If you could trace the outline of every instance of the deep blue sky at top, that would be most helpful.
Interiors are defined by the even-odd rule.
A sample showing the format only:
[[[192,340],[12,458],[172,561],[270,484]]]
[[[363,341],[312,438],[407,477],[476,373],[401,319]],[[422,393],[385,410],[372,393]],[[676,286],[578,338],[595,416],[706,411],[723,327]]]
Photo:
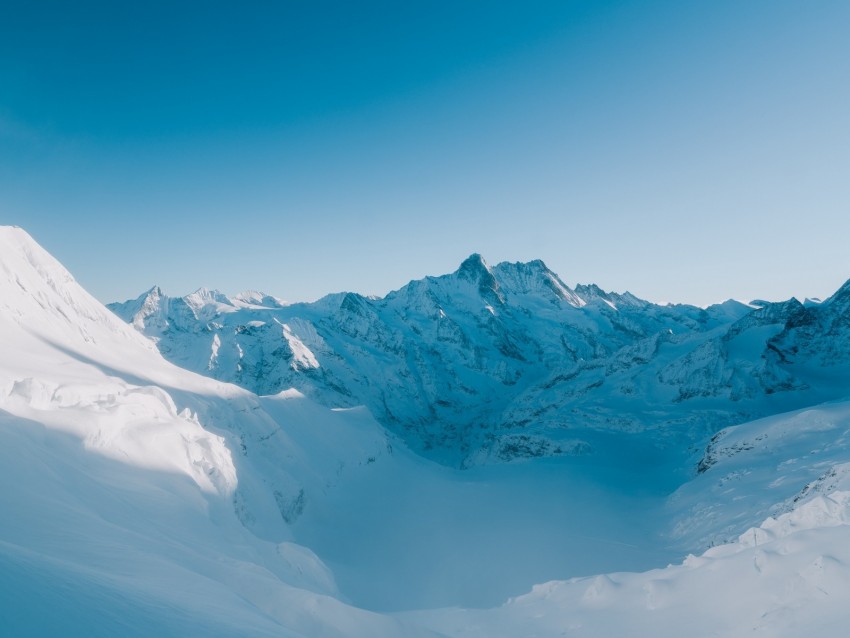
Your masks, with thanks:
[[[590,281],[657,300],[708,303],[728,297],[827,295],[850,276],[850,3],[842,1],[724,0],[566,1],[556,2],[154,2],[0,2],[0,222],[22,225],[103,301],[133,297],[156,282],[173,295],[204,285],[232,292],[253,287],[296,301],[343,289],[382,294],[412,278],[452,271],[469,252],[481,252],[489,261],[543,259],[570,284]]]

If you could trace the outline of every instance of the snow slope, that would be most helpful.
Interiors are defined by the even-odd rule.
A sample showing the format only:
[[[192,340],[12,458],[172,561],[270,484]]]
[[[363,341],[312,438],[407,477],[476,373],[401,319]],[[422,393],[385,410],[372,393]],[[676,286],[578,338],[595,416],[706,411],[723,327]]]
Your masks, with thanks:
[[[670,539],[691,550],[727,542],[737,537],[741,529],[758,525],[762,520],[788,512],[799,502],[837,489],[850,469],[850,402],[836,402],[759,420],[742,426],[725,429],[712,438],[698,466],[698,475],[678,489],[669,499],[668,510],[673,515]]]
[[[307,497],[329,489],[327,482],[340,479],[338,465],[380,456],[387,441],[375,423],[315,409],[311,425],[322,433],[306,437],[305,448],[288,434],[251,393],[179,369],[165,362],[151,344],[89,296],[62,267],[19,228],[1,228],[0,239],[0,474],[4,488],[0,493],[0,601],[4,630],[15,636],[68,635],[182,635],[202,633],[217,636],[406,636],[420,633],[398,621],[342,604],[332,575],[311,550],[294,543],[286,519],[295,517]],[[292,408],[282,408],[278,416],[283,421]],[[323,456],[307,446],[321,444]]]

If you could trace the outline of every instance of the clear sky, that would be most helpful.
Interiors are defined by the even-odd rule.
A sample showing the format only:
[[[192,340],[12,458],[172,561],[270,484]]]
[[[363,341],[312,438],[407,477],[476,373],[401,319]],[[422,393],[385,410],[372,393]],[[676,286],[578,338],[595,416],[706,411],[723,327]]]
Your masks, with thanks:
[[[850,3],[845,0],[703,0],[463,2],[35,2],[0,2],[0,223],[22,225],[103,302],[134,297],[156,283],[175,296],[205,285],[231,293],[256,288],[295,302],[343,289],[378,295],[427,274],[450,272],[472,251],[492,262],[542,259],[569,284],[592,282],[654,300],[707,304],[718,300],[828,295],[850,276]]]

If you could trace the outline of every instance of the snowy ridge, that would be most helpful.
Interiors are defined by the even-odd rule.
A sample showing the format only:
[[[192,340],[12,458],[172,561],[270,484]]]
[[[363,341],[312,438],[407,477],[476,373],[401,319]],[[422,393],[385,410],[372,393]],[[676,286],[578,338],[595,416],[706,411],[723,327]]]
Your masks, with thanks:
[[[150,344],[135,335],[119,322],[115,322],[102,305],[84,291],[65,268],[18,227],[0,227],[0,285],[4,294],[0,298],[0,320],[6,324],[13,322],[24,329],[44,335],[52,334],[77,342],[106,346],[150,348]],[[96,325],[102,327],[94,335]]]

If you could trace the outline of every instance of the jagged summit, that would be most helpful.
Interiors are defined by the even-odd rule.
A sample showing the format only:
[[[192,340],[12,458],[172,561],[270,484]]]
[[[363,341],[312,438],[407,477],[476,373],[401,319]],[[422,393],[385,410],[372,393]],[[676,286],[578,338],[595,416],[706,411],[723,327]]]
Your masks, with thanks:
[[[615,309],[626,307],[638,308],[651,306],[651,303],[638,297],[627,291],[623,293],[606,292],[596,284],[578,284],[575,289],[575,294],[585,303],[602,302]]]
[[[477,281],[480,277],[490,273],[489,267],[483,257],[478,253],[473,253],[461,263],[457,271],[458,277],[472,281]]]
[[[541,296],[549,301],[563,302],[570,306],[581,307],[587,302],[562,281],[559,276],[548,267],[543,260],[537,259],[526,262],[501,262],[491,267],[479,253],[472,253],[460,266],[455,275],[460,280],[476,284],[480,295],[488,301],[501,305],[505,303],[506,297],[517,296]]]
[[[142,296],[162,297],[164,294],[160,286],[158,285],[154,285],[147,291]]]
[[[596,284],[578,284],[575,288],[575,293],[587,302],[597,299],[610,302],[611,300],[609,294],[603,290]]]
[[[498,281],[494,277],[493,272],[479,253],[474,253],[463,262],[455,273],[459,280],[468,282],[477,287],[479,293],[483,297],[494,303],[500,304],[504,303],[504,299],[501,293]]]
[[[538,295],[550,301],[563,302],[576,308],[585,305],[584,301],[560,279],[558,275],[548,268],[542,260],[537,259],[529,262],[501,262],[492,270],[500,283],[502,290],[508,295]]]

